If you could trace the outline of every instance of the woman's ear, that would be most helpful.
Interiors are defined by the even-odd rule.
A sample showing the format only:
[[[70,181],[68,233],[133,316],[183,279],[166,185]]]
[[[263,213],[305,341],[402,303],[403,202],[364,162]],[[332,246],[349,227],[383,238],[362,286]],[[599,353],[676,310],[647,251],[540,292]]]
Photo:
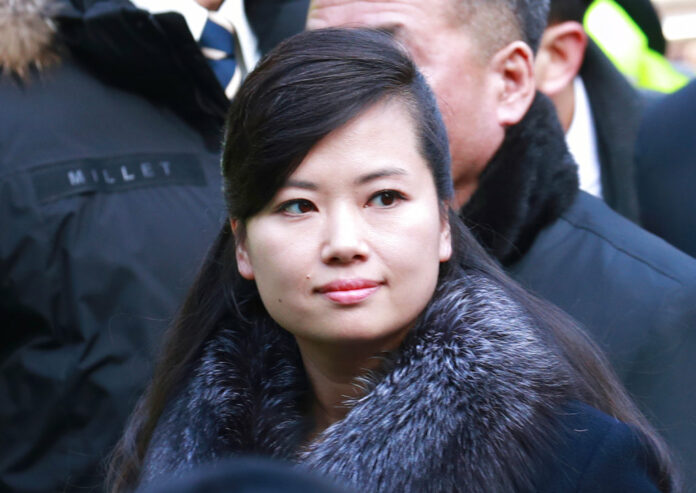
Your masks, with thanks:
[[[439,258],[440,262],[444,262],[448,261],[451,257],[452,253],[452,246],[451,229],[449,221],[446,215],[442,222],[440,235],[439,252]]]
[[[253,268],[246,246],[246,239],[237,234],[239,226],[238,219],[230,219],[230,225],[235,238],[235,256],[238,270],[241,276],[248,280],[254,280],[254,275]]]

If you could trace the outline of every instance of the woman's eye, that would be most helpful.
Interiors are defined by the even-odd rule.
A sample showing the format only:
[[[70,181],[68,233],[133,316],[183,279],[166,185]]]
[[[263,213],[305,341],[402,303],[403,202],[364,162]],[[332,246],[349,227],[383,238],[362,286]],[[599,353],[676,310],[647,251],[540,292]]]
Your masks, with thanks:
[[[313,203],[307,200],[301,199],[296,200],[288,201],[281,205],[278,210],[285,213],[293,215],[300,215],[308,213],[317,210]]]
[[[371,197],[368,203],[368,205],[379,207],[389,207],[394,205],[405,198],[402,194],[396,191],[392,190],[385,190],[378,192]]]

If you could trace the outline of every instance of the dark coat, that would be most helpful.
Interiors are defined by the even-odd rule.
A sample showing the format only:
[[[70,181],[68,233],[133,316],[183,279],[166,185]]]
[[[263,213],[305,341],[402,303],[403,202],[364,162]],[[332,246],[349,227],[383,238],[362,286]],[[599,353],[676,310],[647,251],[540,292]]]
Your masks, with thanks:
[[[647,112],[642,124],[637,145],[637,183],[641,212],[641,221],[645,228],[696,258],[696,201],[693,196],[696,186],[696,80],[680,91],[666,97]]]
[[[212,335],[184,384],[160,418],[145,459],[142,481],[149,484],[170,473],[181,474],[198,464],[230,454],[249,453],[295,461],[305,468],[335,480],[342,486],[359,491],[390,492],[633,491],[640,492],[657,491],[654,482],[655,462],[630,427],[574,400],[567,370],[522,309],[491,282],[474,272],[463,272],[458,281],[440,287],[431,303],[398,352],[386,358],[382,369],[363,382],[367,393],[353,404],[345,418],[326,429],[310,446],[302,446],[311,427],[304,410],[310,390],[294,338],[272,322],[253,321],[246,327],[227,326]],[[607,484],[619,489],[604,489]]]
[[[635,159],[634,150],[641,118],[648,101],[647,97],[637,91],[604,54],[598,46],[590,40],[579,74],[583,81],[587,92],[595,128],[600,167],[603,199],[611,208],[634,222],[639,223],[639,207],[635,182]]]
[[[325,480],[316,477],[298,469],[287,463],[258,457],[232,457],[227,459],[198,467],[185,474],[174,475],[170,478],[164,478],[138,490],[137,493],[284,493],[351,493]]]
[[[199,79],[215,82],[213,73],[196,73],[196,60],[187,65],[186,47],[197,48],[192,39],[179,36],[187,26],[138,11],[126,2],[101,2],[82,11],[68,7],[58,17],[62,60],[39,72],[33,68],[24,82],[5,74],[0,79],[0,319],[0,490],[18,492],[101,491],[104,459],[122,433],[122,427],[150,375],[155,348],[220,226],[224,211],[220,191],[218,142],[224,109],[213,96],[202,96],[208,89]],[[32,33],[40,12],[29,1],[16,3],[18,15],[24,6],[30,14],[5,24],[14,28],[0,33],[0,54],[5,55],[8,42]]]
[[[509,130],[504,144],[482,175],[479,187],[461,213],[477,237],[504,265],[509,273],[529,289],[559,306],[576,319],[605,351],[617,373],[637,402],[675,452],[689,484],[694,483],[696,467],[696,394],[690,390],[696,387],[696,261],[618,215],[597,199],[577,190],[574,164],[567,151],[562,132],[549,101],[539,96],[522,122]]]
[[[283,40],[304,30],[308,12],[310,0],[244,0],[244,9],[249,23],[257,39],[258,49],[263,56]]]

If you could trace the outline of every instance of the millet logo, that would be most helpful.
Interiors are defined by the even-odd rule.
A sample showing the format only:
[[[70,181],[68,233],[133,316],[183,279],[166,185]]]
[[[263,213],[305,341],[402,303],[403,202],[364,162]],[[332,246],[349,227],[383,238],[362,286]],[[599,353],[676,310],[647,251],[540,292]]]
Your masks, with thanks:
[[[99,169],[94,168],[89,170],[89,174],[85,174],[84,170],[80,168],[68,170],[66,175],[71,186],[78,186],[87,184],[88,180],[92,182],[97,183],[103,180],[107,184],[115,184],[120,181],[124,183],[133,182],[139,179],[152,179],[163,173],[167,177],[171,175],[171,163],[168,161],[160,161],[154,164],[150,162],[142,162],[135,166],[122,165],[117,171],[115,175],[110,174],[110,170],[105,168]]]
[[[133,188],[151,186],[180,185],[205,186],[206,182],[204,173],[198,156],[186,154],[166,155],[144,155],[102,159],[84,159],[47,166],[32,170],[31,174],[37,197],[41,202],[47,202],[72,195],[86,193],[110,193],[128,190]]]

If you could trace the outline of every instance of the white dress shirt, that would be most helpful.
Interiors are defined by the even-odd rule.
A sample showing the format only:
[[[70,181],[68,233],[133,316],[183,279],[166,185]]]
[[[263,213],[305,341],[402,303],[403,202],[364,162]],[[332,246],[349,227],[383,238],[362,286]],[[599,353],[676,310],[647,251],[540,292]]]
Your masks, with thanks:
[[[194,0],[131,0],[133,4],[139,8],[154,14],[166,12],[179,12],[185,19],[194,39],[199,40],[208,16],[208,11]],[[249,25],[244,11],[243,0],[225,0],[217,12],[231,20],[234,25],[241,47],[243,60],[247,70],[251,71],[259,59],[256,39]]]
[[[587,93],[584,85],[580,77],[576,77],[574,81],[575,106],[572,122],[566,134],[566,142],[570,151],[578,165],[580,188],[585,191],[602,199],[601,169],[597,147],[596,131]]]

